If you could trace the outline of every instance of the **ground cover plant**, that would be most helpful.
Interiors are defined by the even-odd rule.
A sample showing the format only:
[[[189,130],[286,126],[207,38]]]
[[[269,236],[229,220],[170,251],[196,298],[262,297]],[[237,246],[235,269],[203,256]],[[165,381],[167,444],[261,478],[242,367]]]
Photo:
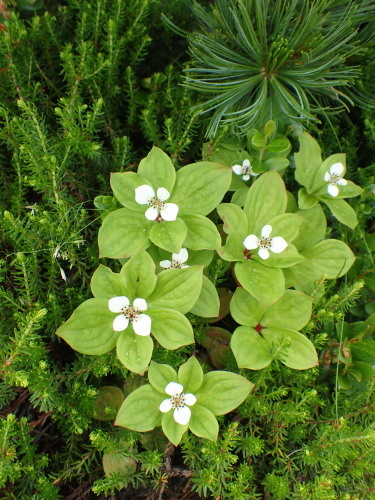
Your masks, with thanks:
[[[91,2],[0,2],[0,86],[1,258],[0,498],[18,499],[157,498],[284,499],[353,500],[375,496],[373,408],[375,351],[373,234],[375,122],[373,83],[375,73],[374,8],[371,2],[312,1],[219,0],[215,2],[98,0]]]

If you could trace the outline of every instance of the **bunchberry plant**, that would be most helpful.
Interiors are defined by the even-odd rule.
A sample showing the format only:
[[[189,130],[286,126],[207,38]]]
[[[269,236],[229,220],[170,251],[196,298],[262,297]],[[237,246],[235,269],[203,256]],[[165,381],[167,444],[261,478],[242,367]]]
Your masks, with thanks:
[[[222,199],[231,182],[231,172],[222,165],[209,162],[201,162],[185,166],[176,171],[170,159],[163,151],[154,147],[147,157],[140,162],[137,173],[129,172],[111,174],[111,185],[116,197],[125,208],[114,211],[107,215],[99,232],[99,248],[101,257],[121,258],[128,257],[143,248],[147,248],[151,243],[169,252],[178,253],[183,245],[190,250],[217,249],[220,245],[220,236],[214,224],[205,216],[213,210]]]
[[[173,444],[178,445],[188,428],[197,436],[216,441],[219,427],[215,416],[228,413],[242,403],[254,385],[243,377],[229,372],[217,371],[204,373],[199,363],[195,357],[191,357],[187,362],[180,366],[178,373],[171,366],[151,362],[148,374],[150,384],[144,385],[134,391],[126,398],[119,411],[115,424],[140,432],[149,431],[161,425],[165,434]]]
[[[252,369],[260,369],[269,365],[273,359],[278,359],[287,366],[296,369],[306,369],[317,365],[319,361],[314,347],[310,340],[297,331],[306,325],[310,319],[312,307],[312,298],[302,293],[294,290],[286,290],[283,296],[268,307],[264,307],[243,288],[237,288],[230,305],[232,317],[242,326],[237,327],[233,334],[231,341],[231,346],[239,367],[244,367]]]
[[[337,219],[344,224],[354,229],[358,223],[356,214],[353,208],[343,199],[358,196],[363,192],[362,188],[343,178],[346,168],[346,154],[334,154],[323,161],[321,155],[321,150],[319,145],[316,140],[307,133],[303,133],[300,137],[300,150],[295,155],[296,169],[295,173],[296,179],[303,186],[298,193],[298,199],[299,207],[303,209],[311,208],[319,202],[325,203]]]
[[[289,139],[284,135],[277,131],[275,121],[269,120],[261,130],[253,129],[249,129],[245,137],[237,136],[228,138],[228,140],[212,141],[204,144],[203,149],[203,157],[208,160],[222,164],[231,167],[233,171],[232,180],[229,190],[234,192],[231,201],[240,206],[244,205],[247,194],[251,181],[261,173],[266,172],[271,169],[276,169],[282,175],[289,164],[289,160],[288,156],[291,150],[291,145]]]
[[[347,188],[341,176],[343,169],[340,155],[335,155],[321,165],[315,157],[312,164],[318,166],[318,174],[303,163],[306,142],[316,148],[316,142],[306,134],[302,138],[300,153],[296,154],[297,179],[317,178],[320,183],[311,206],[299,208],[288,192],[277,167],[254,175],[249,160],[227,165],[239,153],[236,148],[226,155],[225,163],[199,162],[176,171],[169,157],[155,146],[140,164],[137,172],[113,173],[110,181],[116,197],[126,208],[113,208],[103,219],[99,235],[99,246],[103,255],[120,259],[124,265],[118,274],[101,265],[92,276],[91,287],[94,298],[82,303],[57,333],[75,349],[85,354],[104,354],[116,347],[117,358],[129,370],[142,375],[147,372],[150,385],[142,385],[128,396],[119,411],[116,423],[140,432],[148,432],[160,425],[170,441],[177,445],[188,427],[198,436],[216,440],[218,425],[214,416],[230,411],[244,400],[251,388],[246,380],[227,371],[204,375],[195,357],[181,367],[178,376],[172,367],[151,362],[154,344],[151,334],[162,348],[172,351],[195,342],[193,327],[185,315],[189,312],[204,319],[219,316],[219,297],[215,286],[203,270],[209,271],[213,250],[233,267],[233,273],[238,285],[230,304],[231,315],[239,325],[231,336],[230,345],[239,368],[260,370],[276,360],[291,368],[302,370],[316,366],[319,360],[313,343],[299,331],[309,322],[312,308],[311,290],[317,280],[335,278],[346,273],[355,259],[348,246],[339,240],[325,240],[326,220],[318,201],[319,189],[325,188],[322,198],[336,194],[337,185]],[[244,182],[255,179],[250,186],[245,185],[243,207],[236,203],[219,203],[231,186],[231,177],[238,173]],[[223,221],[224,245],[219,249],[221,237],[214,223],[206,217],[215,207]],[[217,406],[218,395],[208,382],[223,377],[223,397],[232,404]],[[267,145],[267,136],[275,130],[270,121],[254,143]],[[237,397],[234,386],[248,388]],[[290,147],[281,138],[281,152]],[[321,188],[320,176],[325,185]]]
[[[375,35],[373,1],[347,2],[342,0],[246,2],[255,10],[267,9],[267,17],[252,15],[254,31],[267,32],[261,47],[264,65],[274,66],[275,74],[264,79],[268,89],[265,107],[255,105],[254,128],[244,125],[254,116],[240,113],[203,145],[206,116],[197,114],[215,94],[193,91],[182,84],[187,44],[159,20],[162,13],[196,39],[204,30],[192,20],[191,4],[185,0],[93,0],[89,2],[16,0],[0,3],[0,209],[0,445],[0,497],[49,500],[95,496],[128,498],[197,496],[233,500],[261,498],[307,500],[372,498],[374,471],[373,389],[374,341],[374,239],[371,233],[373,213],[375,113],[364,100],[349,116],[331,115],[329,123],[313,126],[278,95],[272,91],[279,82],[293,98],[296,94],[281,72],[291,64],[296,73],[291,80],[304,86],[312,115],[323,120],[329,100],[321,93],[323,84],[334,99],[350,92],[350,85],[335,85],[333,71],[361,64],[358,90],[374,94],[375,52],[367,43]],[[294,215],[295,238],[289,237],[269,219],[245,230],[239,248],[251,258],[225,261],[219,254],[230,239],[215,208],[221,204],[244,209],[250,189],[271,171],[276,171],[285,184],[287,204],[280,216]],[[258,262],[261,275],[294,246],[301,260],[289,267],[280,267],[285,283],[282,297],[261,303],[255,285],[251,293],[242,286],[235,271],[236,263]],[[168,155],[176,173],[193,163],[179,188],[188,187],[178,200],[176,187],[163,175],[163,154],[155,161],[150,175],[142,173],[125,198],[134,204],[128,208],[109,184],[109,177],[130,179],[153,144]],[[139,403],[144,416],[143,385],[154,389],[147,403],[159,420],[155,428],[145,432],[114,424],[123,401]],[[233,50],[225,78],[209,84],[224,83],[230,95],[238,89],[238,30],[229,23],[214,31],[206,27],[207,49],[212,40]],[[106,218],[126,208],[126,225],[113,225],[107,236],[118,254],[99,260],[96,243],[97,229]],[[267,224],[273,228],[267,238],[283,237],[288,246],[278,254],[268,248],[268,259],[243,244],[249,235],[256,244]],[[297,46],[289,35],[299,33],[302,47],[283,62],[284,50],[272,31],[278,4],[287,46]],[[177,227],[180,218],[188,227],[184,241],[172,247],[164,234],[161,249],[152,229]],[[190,386],[178,371],[193,355],[204,373],[201,388]],[[315,165],[309,152],[302,158],[306,136],[301,136],[299,151],[296,126],[305,127],[317,140],[322,151]],[[322,41],[322,56],[349,56],[322,75],[314,62]],[[205,215],[194,212],[211,188],[219,193]],[[341,150],[347,153],[321,169],[316,184],[307,178],[311,168],[317,173],[326,158]],[[142,224],[131,235],[136,241],[145,224],[145,244],[125,240],[135,216]],[[346,201],[355,212],[351,229],[333,216],[344,212]],[[245,94],[242,102],[227,101],[229,113],[257,103]],[[210,168],[214,172],[187,212],[189,199]],[[220,17],[219,2],[201,1],[209,17]],[[306,29],[322,19],[313,14],[327,6],[320,32]],[[358,196],[345,198],[351,180],[364,189]],[[153,363],[168,375],[155,389]],[[183,433],[178,451],[163,432],[163,419],[169,437]],[[97,354],[85,354],[82,341],[97,343]],[[226,19],[242,2],[226,1]],[[214,80],[228,53],[210,71]],[[161,329],[155,309],[165,310]],[[187,75],[194,78],[192,63],[186,62]],[[215,183],[222,176],[227,187],[218,189]],[[266,204],[273,193],[265,191],[261,201]],[[199,215],[211,221],[211,234]],[[243,393],[230,402],[239,385]],[[186,312],[178,311],[186,297]],[[150,364],[147,346],[153,345]],[[358,27],[356,38],[346,38]],[[238,215],[238,231],[244,218]],[[217,388],[209,384],[218,377]],[[294,121],[290,129],[281,126]]]
[[[80,352],[93,355],[104,354],[116,347],[117,356],[127,369],[142,374],[146,371],[151,358],[153,349],[153,341],[150,334],[166,349],[175,349],[194,342],[193,329],[184,315],[192,308],[199,297],[202,286],[202,266],[192,266],[188,268],[168,270],[155,275],[155,265],[152,258],[142,249],[124,265],[119,273],[113,273],[108,267],[100,266],[92,277],[91,289],[95,298],[90,299],[79,306],[68,321],[56,333],[66,340],[72,347]]]
[[[228,234],[225,245],[220,249],[219,254],[223,259],[236,263],[234,267],[235,274],[240,284],[256,298],[265,304],[273,302],[283,295],[285,288],[285,282],[282,269],[295,265],[304,260],[292,242],[296,238],[302,219],[299,215],[285,212],[287,204],[287,197],[284,183],[276,170],[272,170],[259,177],[252,185],[248,193],[243,210],[235,204],[222,204],[218,206],[218,212],[224,222],[223,230]]]

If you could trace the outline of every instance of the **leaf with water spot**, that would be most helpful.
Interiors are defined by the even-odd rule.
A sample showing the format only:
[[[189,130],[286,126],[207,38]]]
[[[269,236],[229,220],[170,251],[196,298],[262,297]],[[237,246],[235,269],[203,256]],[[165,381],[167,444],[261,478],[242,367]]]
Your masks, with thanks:
[[[154,222],[150,230],[150,240],[157,246],[172,253],[178,253],[182,247],[187,233],[187,228],[185,222],[181,218],[177,217],[177,219],[173,221],[168,221]]]
[[[269,268],[251,259],[245,262],[237,262],[234,269],[236,277],[241,285],[255,298],[264,306],[269,305],[277,300],[283,295],[285,288],[285,280],[282,270],[278,268]]]
[[[153,350],[153,342],[150,336],[141,336],[136,334],[129,329],[128,329],[120,333],[116,348],[117,350],[117,355],[122,364],[130,371],[143,375],[147,369],[150,362]]]

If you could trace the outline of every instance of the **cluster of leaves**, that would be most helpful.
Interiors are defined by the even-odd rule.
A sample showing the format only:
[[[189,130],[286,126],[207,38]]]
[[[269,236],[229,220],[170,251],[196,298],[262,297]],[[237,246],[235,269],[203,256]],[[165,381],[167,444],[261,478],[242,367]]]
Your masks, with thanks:
[[[190,250],[188,260],[176,262],[191,268],[163,270],[159,263],[173,260],[170,250],[147,248],[158,276],[205,267],[196,303],[186,312],[173,312],[194,334],[196,346],[190,344],[171,350],[154,343],[152,367],[162,372],[167,365],[178,373],[192,354],[198,358],[205,374],[230,372],[256,385],[244,404],[226,417],[221,416],[239,403],[219,409],[206,402],[213,431],[218,421],[221,436],[213,442],[185,432],[181,442],[182,457],[174,451],[158,426],[135,432],[112,424],[123,402],[138,390],[158,393],[162,403],[169,395],[128,370],[113,350],[97,356],[75,353],[54,332],[83,301],[90,300],[89,284],[107,277],[118,286],[130,267],[125,259],[99,261],[96,243],[99,215],[94,209],[94,197],[104,192],[95,202],[104,221],[118,210],[133,210],[111,196],[108,180],[110,171],[132,171],[154,144],[167,152],[182,178],[184,165],[199,162],[204,133],[195,113],[203,108],[194,93],[179,85],[186,55],[185,41],[168,31],[159,18],[161,11],[180,27],[190,30],[194,23],[185,0],[165,2],[109,0],[52,2],[16,1],[0,3],[1,142],[0,155],[1,196],[0,329],[0,490],[3,498],[86,498],[92,493],[105,498],[124,487],[128,496],[150,495],[150,487],[162,494],[177,485],[179,495],[186,481],[199,496],[254,500],[265,495],[276,499],[371,498],[374,490],[373,432],[371,427],[374,349],[373,317],[374,301],[373,237],[366,235],[374,208],[371,152],[375,151],[373,110],[366,108],[353,125],[331,118],[332,127],[325,124],[318,140],[325,158],[341,149],[348,153],[346,178],[365,188],[359,197],[348,200],[359,222],[353,231],[335,219],[354,227],[353,214],[345,205],[346,223],[326,201],[346,202],[319,193],[312,208],[303,208],[296,193],[315,196],[309,179],[297,186],[292,151],[300,149],[294,138],[261,119],[244,137],[229,137],[225,128],[203,148],[203,161],[221,164],[229,178],[231,167],[252,165],[254,183],[234,174],[222,204],[243,207],[253,185],[275,168],[295,197],[288,192],[287,208],[280,213],[306,217],[299,230],[310,224],[311,232],[322,236],[320,241],[307,240],[306,248],[332,240],[346,242],[357,257],[342,283],[331,278],[294,272],[301,264],[281,269],[288,287],[296,277],[303,282],[276,302],[259,306],[257,298],[246,291],[246,303],[257,303],[257,316],[249,318],[249,310],[238,310],[240,291],[228,306],[237,287],[229,271],[232,260],[224,261],[213,249],[223,251],[216,232],[211,234],[212,249]],[[261,343],[276,326],[273,313],[288,297],[303,298],[303,312],[312,306],[311,318],[304,327],[290,315],[287,331],[307,338],[320,354],[320,367],[298,372],[285,365],[285,350],[276,348],[260,370],[239,369],[231,347],[233,332],[245,329]],[[359,26],[364,48],[372,34],[367,1],[351,11],[351,28],[342,25],[341,35]],[[375,78],[373,49],[366,50],[366,63],[357,69],[360,91],[370,87]],[[194,211],[180,214],[188,235],[190,217],[206,218],[206,227],[217,226],[223,244],[229,237],[215,212],[208,217]],[[202,289],[219,289],[220,315],[214,319],[202,316],[211,302],[200,301]],[[329,11],[337,29],[347,2],[334,1]],[[319,211],[320,231],[307,216]],[[300,235],[290,242],[303,255]],[[111,325],[116,315],[103,307]],[[253,251],[255,261],[272,272]],[[157,417],[172,419],[170,411]],[[203,385],[196,389],[197,400],[203,389]],[[175,309],[159,305],[153,309]]]
[[[185,265],[191,251],[196,252],[195,263],[203,262],[207,251],[217,250],[221,258],[232,263],[234,275],[240,284],[229,303],[233,319],[241,325],[231,335],[230,345],[239,367],[260,370],[276,359],[293,369],[307,369],[319,364],[315,348],[307,337],[299,332],[310,320],[313,299],[309,295],[315,282],[324,278],[335,279],[347,273],[355,259],[348,246],[337,239],[322,240],[326,232],[326,219],[318,201],[338,197],[358,196],[363,189],[341,177],[345,170],[345,155],[332,155],[323,162],[318,144],[306,132],[300,139],[300,151],[295,154],[296,180],[307,185],[306,197],[299,196],[299,210],[292,194],[288,197],[282,178],[276,168],[265,172],[249,187],[241,185],[239,189],[247,189],[242,210],[238,203],[219,204],[231,185],[232,170],[246,181],[251,177],[226,162],[248,153],[232,149],[220,163],[203,161],[185,166],[176,171],[168,156],[156,146],[140,163],[137,172],[116,173],[111,175],[111,185],[117,200],[125,207],[105,212],[98,238],[101,256],[127,261],[118,275],[102,265],[94,274],[90,285],[95,298],[82,303],[57,333],[79,352],[92,355],[104,354],[116,347],[117,357],[128,370],[144,375],[154,352],[151,332],[161,348],[174,350],[195,341],[191,323],[182,315],[190,312],[207,318],[219,315],[219,298],[213,283],[202,275],[203,266]],[[241,403],[252,386],[233,380],[234,374],[222,372],[221,387],[212,376],[202,383],[203,374],[199,364],[193,364],[188,377],[178,376],[172,366],[162,365],[147,372],[151,384],[133,392],[120,407],[116,422],[133,430],[148,431],[161,424],[164,432],[172,443],[178,445],[188,426],[198,436],[214,439],[218,436],[214,416],[234,409],[235,405],[211,406],[227,389],[226,400]],[[264,137],[258,130],[250,140],[267,150],[267,136],[271,136],[269,152],[284,152],[286,139],[271,139],[276,126],[269,121],[264,128]],[[216,208],[224,222],[223,229],[228,236],[223,247],[218,229],[206,216]],[[172,252],[172,261],[160,261],[160,251]],[[171,268],[154,275],[157,264]],[[250,159],[243,160],[244,169],[252,169]],[[161,420],[161,413],[174,408],[173,419],[169,412]],[[184,394],[193,385],[197,394]],[[159,394],[164,392],[172,398],[164,401]],[[348,224],[345,214],[341,208],[340,219]],[[349,217],[354,227],[358,220]],[[299,290],[285,290],[293,286]],[[278,235],[271,238],[271,231]],[[253,252],[259,247],[258,256]],[[262,163],[258,158],[258,169]]]

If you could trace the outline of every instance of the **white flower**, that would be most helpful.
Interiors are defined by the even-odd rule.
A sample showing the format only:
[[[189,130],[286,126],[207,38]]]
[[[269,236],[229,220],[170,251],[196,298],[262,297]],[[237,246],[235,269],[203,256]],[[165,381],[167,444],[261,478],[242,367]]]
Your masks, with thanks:
[[[270,236],[272,229],[271,225],[265,225],[261,231],[261,237],[259,238],[255,235],[251,235],[247,236],[243,243],[246,249],[253,250],[259,247],[258,255],[264,260],[268,259],[270,255],[268,249],[275,253],[279,253],[283,251],[288,245],[286,241],[280,236],[272,238]]]
[[[149,221],[155,220],[162,221],[160,220],[171,221],[175,221],[179,210],[177,205],[173,203],[165,203],[166,200],[169,199],[170,195],[169,191],[162,187],[158,188],[156,195],[154,189],[150,186],[145,184],[140,186],[135,189],[135,201],[140,204],[148,204],[150,207],[145,211],[145,216]]]
[[[160,262],[160,266],[166,269],[174,268],[181,269],[189,267],[190,266],[183,264],[187,261],[188,257],[188,252],[186,248],[181,248],[180,252],[176,254],[177,253],[172,253],[172,261],[168,260],[164,260]]]
[[[147,315],[140,312],[147,310],[147,304],[144,298],[136,298],[131,306],[128,298],[124,296],[118,296],[109,299],[108,304],[109,310],[114,313],[122,313],[116,317],[113,322],[113,331],[124,331],[128,326],[129,322],[131,322],[135,333],[142,336],[149,336],[151,329],[151,318]]]
[[[160,404],[159,409],[161,412],[165,413],[174,408],[173,419],[178,423],[182,425],[186,425],[189,421],[191,416],[191,409],[187,406],[193,406],[196,402],[196,398],[192,393],[183,394],[183,387],[181,384],[174,382],[170,382],[165,389],[166,394],[170,395],[172,397],[170,399],[166,399]]]
[[[248,159],[244,159],[246,160],[243,160],[242,165],[237,164],[233,166],[232,165],[232,170],[238,175],[242,175],[242,179],[246,181],[250,179],[250,176],[255,176],[260,175],[255,173],[254,172],[250,162]]]
[[[330,168],[330,172],[326,172],[324,176],[324,180],[329,183],[327,189],[328,193],[333,197],[335,197],[339,194],[339,190],[337,185],[343,185],[341,186],[347,185],[347,181],[341,177],[344,171],[344,167],[342,163],[338,162],[333,164]]]

